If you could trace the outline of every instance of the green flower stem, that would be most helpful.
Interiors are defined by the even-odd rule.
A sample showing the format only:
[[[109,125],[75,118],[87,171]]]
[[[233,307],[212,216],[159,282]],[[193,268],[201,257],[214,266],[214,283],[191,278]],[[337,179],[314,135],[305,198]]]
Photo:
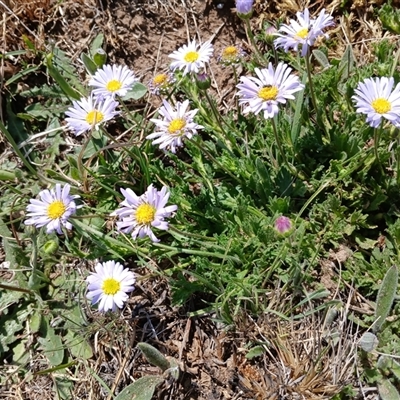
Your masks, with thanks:
[[[237,257],[231,256],[224,254],[198,250],[182,248],[178,247],[169,246],[164,244],[158,243],[153,243],[154,247],[169,251],[171,251],[176,254],[183,253],[183,254],[196,255],[200,256],[218,258],[235,262],[235,263],[240,264],[242,263],[240,259]]]
[[[314,86],[312,77],[312,73],[310,61],[310,50],[309,48],[305,57],[307,75],[308,79],[308,82],[311,98],[315,112],[318,126],[327,133],[327,127],[329,126],[329,122],[325,118],[325,123],[322,121],[321,116],[320,107],[319,109],[317,101],[316,99]],[[322,137],[318,130],[315,130],[315,133],[319,136],[318,138],[322,144]]]
[[[297,177],[299,177],[299,174],[295,168],[290,164],[289,163],[286,157],[286,153],[284,151],[277,130],[274,118],[271,119],[275,140],[277,145],[281,156],[284,162],[288,168],[291,173]]]
[[[190,142],[194,144],[200,151],[202,153],[206,154],[207,157],[212,161],[227,174],[233,179],[238,182],[241,183],[240,179],[236,176],[234,175],[227,169],[213,156],[211,154],[206,148],[199,145],[195,140],[191,140]]]
[[[245,23],[245,28],[246,34],[255,52],[257,57],[257,61],[262,65],[264,65],[264,58],[262,54],[260,52],[256,44],[254,36],[252,32],[252,31],[249,18],[246,18],[244,19]]]
[[[316,197],[327,187],[332,183],[332,179],[328,179],[316,190],[306,202],[301,209],[298,214],[294,223],[295,226],[299,217],[300,218],[303,213]]]
[[[311,97],[315,112],[318,113],[317,101],[316,100],[314,88],[313,81],[311,73],[310,57],[309,48],[305,57],[306,67],[306,69],[308,78],[308,82],[310,91]]]
[[[92,131],[90,131],[88,137],[82,146],[77,159],[77,165],[80,177],[81,177],[83,186],[84,193],[88,192],[87,177],[86,178],[85,168],[83,164],[83,159],[84,153],[87,147],[89,142],[90,142],[91,136]]]
[[[217,242],[217,239],[215,238],[208,237],[201,235],[191,233],[187,232],[184,232],[171,225],[169,225],[169,230],[176,233],[182,237],[187,238],[185,237],[189,237],[203,241]]]
[[[279,250],[279,251],[272,264],[268,269],[268,271],[262,273],[265,273],[265,277],[264,279],[261,287],[265,287],[265,286],[278,265],[284,258],[283,254],[286,249],[287,251],[288,245],[288,243],[290,248],[292,246],[291,245],[290,241],[286,240],[282,245]]]
[[[232,65],[233,75],[234,75],[235,87],[238,85],[239,81],[237,73],[236,66],[234,65]],[[235,96],[235,103],[237,111],[237,116],[239,117],[241,114],[241,110],[239,104],[239,100],[237,96]]]
[[[380,171],[383,176],[385,175],[382,164],[380,161],[378,152],[379,142],[380,139],[382,126],[378,128],[375,128],[374,131],[374,152],[375,158],[378,164]]]
[[[18,157],[19,157],[25,166],[34,176],[38,177],[38,173],[29,161],[23,154],[12,136],[5,126],[4,126],[2,122],[0,120],[0,130],[6,138],[13,148]]]
[[[214,115],[214,117],[217,123],[220,128],[222,133],[227,140],[234,146],[239,153],[241,157],[245,157],[245,156],[233,137],[227,133],[222,124],[226,124],[229,129],[230,127],[224,120],[221,115],[216,108],[214,103],[210,97],[207,91],[205,91],[207,90],[203,91],[208,102],[209,103]]]

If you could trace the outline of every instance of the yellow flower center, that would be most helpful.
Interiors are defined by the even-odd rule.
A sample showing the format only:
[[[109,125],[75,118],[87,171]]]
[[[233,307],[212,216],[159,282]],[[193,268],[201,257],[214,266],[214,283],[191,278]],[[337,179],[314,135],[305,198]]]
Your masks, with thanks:
[[[223,59],[229,59],[227,60],[233,59],[238,57],[238,51],[236,47],[232,46],[229,46],[224,49],[222,56]]]
[[[119,291],[121,286],[120,282],[113,278],[105,278],[102,284],[102,289],[105,295],[115,295]]]
[[[191,51],[185,54],[184,59],[187,63],[192,63],[198,60],[199,56],[199,53],[195,51]]]
[[[139,206],[136,211],[136,221],[140,224],[147,225],[154,221],[156,210],[154,207],[149,204],[146,203]]]
[[[383,98],[379,98],[375,100],[374,100],[371,105],[376,112],[380,114],[384,114],[390,111],[391,109],[391,104],[387,99]]]
[[[305,39],[307,37],[308,33],[308,28],[305,28],[301,29],[301,30],[297,32],[296,36],[302,39]]]
[[[182,130],[186,125],[186,121],[183,119],[175,119],[171,121],[168,127],[168,130],[170,134],[174,134]]]
[[[89,112],[88,113],[85,119],[87,123],[91,125],[95,125],[101,122],[104,118],[104,114],[101,112],[97,110],[93,110]]]
[[[65,212],[67,207],[65,205],[62,201],[59,200],[55,200],[57,201],[53,201],[48,207],[47,210],[47,214],[50,219],[54,220],[60,218]]]
[[[166,83],[168,79],[168,78],[167,74],[157,74],[153,79],[153,84],[157,86],[160,86]]]
[[[275,86],[265,86],[259,90],[258,95],[260,98],[266,101],[273,100],[275,100],[279,92],[277,87]]]
[[[113,79],[107,83],[106,88],[109,92],[115,92],[122,88],[122,83],[120,81]]]

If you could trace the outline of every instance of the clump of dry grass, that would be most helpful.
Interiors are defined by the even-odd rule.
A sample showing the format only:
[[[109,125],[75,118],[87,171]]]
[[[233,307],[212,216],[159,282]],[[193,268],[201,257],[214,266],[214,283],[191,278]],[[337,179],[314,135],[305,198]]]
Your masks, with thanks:
[[[329,398],[340,392],[342,388],[353,381],[356,361],[357,339],[357,330],[348,318],[349,310],[349,303],[338,302],[334,305],[327,307],[325,312],[317,312],[309,305],[300,311],[305,315],[300,320],[294,316],[289,320],[284,320],[273,314],[266,314],[255,320],[248,317],[246,331],[253,333],[246,339],[254,343],[261,343],[264,348],[262,363],[258,363],[259,372],[263,371],[264,378],[259,381],[242,376],[242,383],[250,390],[257,391],[261,399],[311,399],[320,400]],[[276,304],[288,304],[287,299],[275,300]]]

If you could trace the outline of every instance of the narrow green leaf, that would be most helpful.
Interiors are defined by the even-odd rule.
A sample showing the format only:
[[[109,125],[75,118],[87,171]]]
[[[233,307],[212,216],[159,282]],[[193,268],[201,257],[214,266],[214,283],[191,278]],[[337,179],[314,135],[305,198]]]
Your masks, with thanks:
[[[342,81],[348,79],[354,67],[355,62],[354,55],[351,45],[348,45],[345,51],[339,64],[338,70],[340,74],[340,81]]]
[[[37,65],[25,69],[15,74],[5,82],[5,85],[8,86],[12,83],[19,80],[24,76],[29,74],[37,70],[38,70],[39,66]]]
[[[53,62],[53,54],[51,53],[46,56],[46,65],[49,73],[51,77],[55,80],[66,95],[72,98],[77,100],[80,99],[81,95],[72,88],[56,68],[54,67]]]

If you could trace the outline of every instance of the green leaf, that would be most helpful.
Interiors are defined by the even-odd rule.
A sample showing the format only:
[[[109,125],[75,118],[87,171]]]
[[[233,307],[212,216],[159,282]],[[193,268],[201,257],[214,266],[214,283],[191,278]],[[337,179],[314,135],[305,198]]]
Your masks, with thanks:
[[[390,5],[392,4],[386,4],[379,10],[378,14],[379,18],[381,21],[384,28],[392,31],[398,34],[400,33],[400,11],[395,9]]]
[[[351,45],[348,45],[345,51],[339,64],[338,71],[340,74],[340,81],[346,80],[349,78],[350,74],[354,68],[355,61],[353,51]]]
[[[54,382],[53,391],[57,393],[57,399],[68,400],[72,399],[73,397],[74,382],[71,380],[66,376],[56,376],[54,380]]]
[[[370,332],[365,332],[360,339],[359,344],[359,345],[364,351],[369,352],[373,351],[378,345],[379,343],[377,336]]]
[[[141,83],[137,82],[135,82],[132,87],[124,97],[122,97],[122,100],[125,101],[133,99],[133,100],[137,100],[143,97],[147,92],[147,87]]]
[[[73,99],[78,100],[81,98],[81,95],[73,88],[72,87],[55,67],[53,64],[53,59],[54,55],[55,54],[51,53],[46,56],[46,64],[48,71],[50,75],[58,84],[65,94]]]
[[[87,360],[93,357],[93,352],[91,347],[87,340],[80,334],[69,330],[65,336],[65,344],[68,349],[74,357]]]
[[[160,376],[144,376],[132,384],[128,386],[122,391],[119,394],[114,400],[151,400],[154,393],[156,387],[165,380]]]
[[[15,114],[11,108],[11,102],[7,102],[6,105],[7,112],[8,118],[7,128],[9,132],[17,143],[20,143],[24,141],[28,138],[28,134],[25,128],[25,126],[22,120]]]
[[[398,283],[398,269],[394,264],[386,273],[377,296],[375,315],[375,319],[376,321],[372,329],[374,333],[378,332],[382,326],[390,311],[396,294]]]
[[[5,86],[7,86],[14,82],[19,80],[24,76],[29,74],[39,69],[39,65],[35,65],[37,66],[30,67],[23,70],[14,75],[5,82]]]
[[[100,49],[97,49],[93,57],[93,60],[97,68],[102,68],[104,64],[105,64],[107,59],[107,55],[103,49],[99,48]]]
[[[317,49],[316,49],[312,51],[312,53],[320,65],[324,68],[326,68],[330,66],[329,60],[328,59],[324,52],[321,51]]]
[[[103,33],[99,33],[94,39],[90,46],[89,52],[92,57],[93,57],[98,49],[102,48],[102,47],[104,40],[104,35]]]
[[[96,70],[97,70],[97,66],[94,62],[87,54],[83,53],[81,55],[81,59],[86,69],[91,75],[95,74]]]
[[[378,390],[381,400],[400,400],[400,395],[399,393],[393,384],[387,379],[383,379],[379,384],[378,382]]]
[[[164,371],[169,368],[170,368],[170,364],[168,360],[162,355],[162,353],[152,346],[146,343],[142,342],[141,342],[137,344],[138,347],[142,352],[147,360],[152,364],[158,367],[163,371]]]
[[[13,363],[20,365],[24,365],[29,360],[30,356],[29,351],[27,351],[28,343],[28,339],[23,339],[15,346],[13,347],[12,351],[13,355],[12,357]]]
[[[262,355],[265,353],[265,349],[264,346],[259,345],[250,349],[248,353],[247,353],[245,357],[250,360],[254,358]]]
[[[56,333],[54,329],[50,326],[48,318],[44,318],[42,327],[41,331],[42,337],[39,337],[38,340],[45,355],[48,359],[51,366],[56,366],[62,363],[64,356],[64,349],[60,335]]]

